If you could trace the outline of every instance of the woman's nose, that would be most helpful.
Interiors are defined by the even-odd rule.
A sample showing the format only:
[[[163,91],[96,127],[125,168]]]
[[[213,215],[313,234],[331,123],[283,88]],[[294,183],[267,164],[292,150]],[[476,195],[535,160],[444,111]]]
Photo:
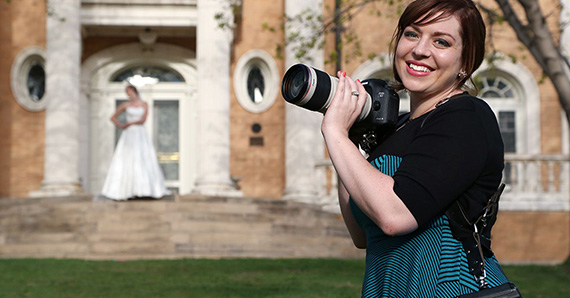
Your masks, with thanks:
[[[412,51],[413,54],[417,56],[424,57],[430,56],[429,55],[429,46],[427,40],[423,39],[420,39],[413,48]]]

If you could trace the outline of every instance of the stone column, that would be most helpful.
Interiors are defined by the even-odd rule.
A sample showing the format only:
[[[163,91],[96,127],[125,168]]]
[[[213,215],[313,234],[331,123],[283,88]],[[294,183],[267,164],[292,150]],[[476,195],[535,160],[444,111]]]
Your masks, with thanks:
[[[48,0],[47,5],[49,12],[47,20],[46,90],[46,102],[47,100],[45,125],[46,131],[45,146],[44,178],[41,189],[30,193],[30,197],[61,196],[68,196],[82,193],[78,174],[79,156],[79,140],[78,130],[79,126],[80,70],[81,46],[80,9],[80,0]]]
[[[197,56],[198,78],[198,104],[199,108],[198,133],[198,169],[195,192],[203,195],[241,196],[241,192],[237,191],[235,183],[231,180],[229,171],[230,139],[229,129],[230,121],[230,69],[231,47],[233,39],[233,33],[229,30],[219,29],[214,15],[227,6],[227,1],[198,0]]]
[[[316,164],[324,158],[324,144],[322,136],[320,132],[320,126],[322,119],[322,115],[298,107],[287,103],[286,108],[286,187],[284,193],[284,198],[311,203],[318,201],[317,195],[320,182],[316,178]],[[285,9],[288,16],[294,16],[309,8],[317,14],[322,14],[322,8],[319,0],[287,0]],[[312,58],[312,66],[322,69],[324,65],[323,51],[318,49],[314,49],[307,54]],[[286,47],[286,53],[285,60],[287,68],[294,64],[299,62],[293,50],[294,45],[290,44]],[[303,34],[309,34],[298,27],[285,32],[288,36],[293,30]]]

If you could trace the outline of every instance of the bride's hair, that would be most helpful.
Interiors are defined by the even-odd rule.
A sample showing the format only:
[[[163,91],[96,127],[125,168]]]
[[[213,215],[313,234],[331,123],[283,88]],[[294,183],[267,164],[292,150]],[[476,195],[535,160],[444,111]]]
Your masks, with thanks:
[[[139,95],[139,93],[136,87],[132,85],[128,85],[126,88],[126,89],[130,89],[134,91],[135,93],[135,94]]]

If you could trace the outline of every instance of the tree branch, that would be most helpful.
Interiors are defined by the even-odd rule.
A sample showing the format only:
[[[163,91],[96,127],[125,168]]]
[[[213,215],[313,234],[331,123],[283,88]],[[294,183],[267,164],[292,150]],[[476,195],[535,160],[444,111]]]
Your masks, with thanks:
[[[536,46],[536,43],[527,26],[523,24],[515,13],[513,9],[508,0],[496,0],[500,7],[502,11],[505,19],[511,26],[515,32],[519,41],[523,43],[533,56],[542,69],[545,69],[546,65],[542,54]]]
[[[569,82],[570,78],[565,66],[568,65],[566,59],[563,57],[559,48],[556,44],[549,29],[545,18],[541,10],[537,0],[519,0],[525,11],[527,19],[529,23],[528,30],[533,33],[531,45],[533,47],[528,47],[535,58],[541,66],[544,72],[551,80],[559,96],[559,99],[563,107],[566,112],[567,118],[570,118],[570,86]]]

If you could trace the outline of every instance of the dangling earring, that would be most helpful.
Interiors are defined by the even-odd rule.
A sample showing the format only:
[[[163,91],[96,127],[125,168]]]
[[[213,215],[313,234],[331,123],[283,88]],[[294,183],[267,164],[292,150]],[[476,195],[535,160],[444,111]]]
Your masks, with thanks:
[[[461,79],[467,76],[467,73],[464,71],[462,71],[458,73],[457,78],[460,79]]]

